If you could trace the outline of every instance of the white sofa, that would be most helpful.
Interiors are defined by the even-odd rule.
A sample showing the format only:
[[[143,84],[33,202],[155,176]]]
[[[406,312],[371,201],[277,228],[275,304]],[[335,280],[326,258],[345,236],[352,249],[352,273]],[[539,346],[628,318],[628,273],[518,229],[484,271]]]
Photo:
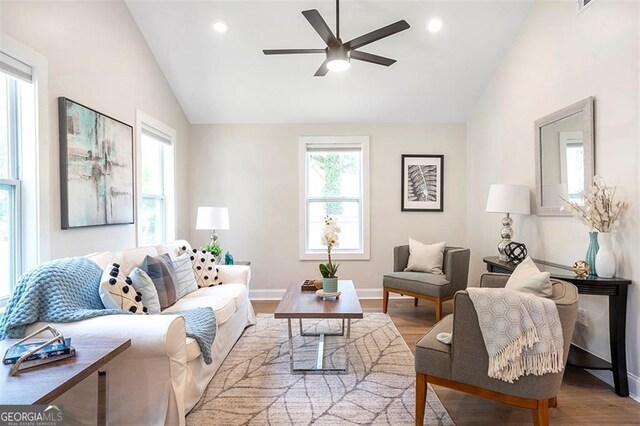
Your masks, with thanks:
[[[200,307],[213,307],[218,328],[212,348],[213,364],[205,365],[195,339],[186,337],[183,317],[172,315],[111,315],[70,323],[58,323],[52,324],[68,337],[74,338],[131,337],[132,346],[107,365],[108,389],[108,423],[116,425],[183,425],[187,414],[199,400],[208,384],[246,327],[255,322],[255,315],[248,297],[248,288],[251,276],[249,266],[219,265],[223,285],[199,289],[185,296],[163,312],[180,311]],[[63,405],[66,424],[96,424],[97,376],[94,375],[70,390],[56,402]],[[105,268],[109,263],[117,262],[126,274],[141,264],[145,257],[166,253],[175,258],[181,246],[191,248],[187,241],[177,241],[154,247],[141,247],[115,253],[107,251],[86,256]],[[42,327],[45,323],[35,323],[28,328],[28,333]]]

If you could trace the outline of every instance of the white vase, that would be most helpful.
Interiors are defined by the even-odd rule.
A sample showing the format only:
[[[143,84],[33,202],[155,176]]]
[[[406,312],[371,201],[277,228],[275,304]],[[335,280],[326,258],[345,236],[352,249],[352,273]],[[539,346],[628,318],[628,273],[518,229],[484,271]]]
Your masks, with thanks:
[[[616,260],[612,248],[612,244],[611,233],[605,232],[601,232],[598,237],[599,249],[595,258],[595,265],[598,276],[605,278],[611,278],[615,275],[616,265]]]

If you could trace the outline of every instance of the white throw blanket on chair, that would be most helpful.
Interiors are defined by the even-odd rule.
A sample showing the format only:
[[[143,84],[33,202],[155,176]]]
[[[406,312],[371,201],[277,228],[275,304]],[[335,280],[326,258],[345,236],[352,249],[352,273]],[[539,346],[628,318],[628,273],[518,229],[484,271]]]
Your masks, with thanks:
[[[467,290],[475,308],[483,338],[489,357],[488,377],[512,383],[523,375],[540,375],[560,372],[563,368],[563,332],[556,305],[552,300],[526,293],[500,288],[482,288],[468,287]]]

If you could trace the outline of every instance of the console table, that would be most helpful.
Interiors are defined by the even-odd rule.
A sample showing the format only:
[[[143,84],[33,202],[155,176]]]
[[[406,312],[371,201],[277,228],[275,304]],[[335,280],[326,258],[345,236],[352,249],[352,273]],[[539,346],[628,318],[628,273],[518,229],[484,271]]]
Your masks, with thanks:
[[[626,279],[616,277],[608,279],[595,276],[589,276],[585,278],[578,278],[570,267],[549,262],[533,259],[541,271],[550,273],[552,278],[569,282],[576,285],[580,294],[608,296],[609,308],[609,326],[611,363],[596,356],[572,344],[568,357],[568,364],[577,367],[598,370],[609,370],[613,372],[615,391],[617,395],[627,397],[629,393],[626,358],[626,325],[627,291],[631,281]],[[499,260],[498,256],[490,256],[483,259],[489,272],[511,273],[518,264]]]

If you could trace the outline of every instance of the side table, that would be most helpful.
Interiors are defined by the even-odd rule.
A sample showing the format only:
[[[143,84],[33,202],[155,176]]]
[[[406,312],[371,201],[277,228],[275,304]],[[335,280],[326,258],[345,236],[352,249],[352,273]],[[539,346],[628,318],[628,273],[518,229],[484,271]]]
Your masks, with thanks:
[[[613,374],[616,395],[625,397],[629,396],[626,356],[626,326],[627,292],[631,281],[623,278],[602,278],[595,276],[589,276],[585,278],[577,278],[570,267],[540,260],[533,259],[540,270],[550,272],[552,278],[570,282],[578,287],[578,293],[583,294],[607,296],[609,305],[609,326],[611,363],[572,344],[568,357],[568,365],[582,368],[598,370],[610,370]],[[517,265],[511,262],[502,261],[496,256],[482,258],[488,271],[511,274]]]
[[[10,365],[2,365],[2,374],[0,374],[0,405],[20,405],[49,404],[64,393],[89,376],[103,367],[110,361],[130,347],[131,339],[105,339],[98,337],[94,339],[77,339],[72,337],[72,345],[76,350],[76,356],[23,371],[15,376],[9,376]],[[99,371],[100,376],[98,382],[98,414],[97,425],[107,425],[107,380],[106,371]],[[0,353],[4,354],[10,345],[20,339],[8,339],[0,341]],[[100,406],[104,407],[103,419],[100,413]]]

